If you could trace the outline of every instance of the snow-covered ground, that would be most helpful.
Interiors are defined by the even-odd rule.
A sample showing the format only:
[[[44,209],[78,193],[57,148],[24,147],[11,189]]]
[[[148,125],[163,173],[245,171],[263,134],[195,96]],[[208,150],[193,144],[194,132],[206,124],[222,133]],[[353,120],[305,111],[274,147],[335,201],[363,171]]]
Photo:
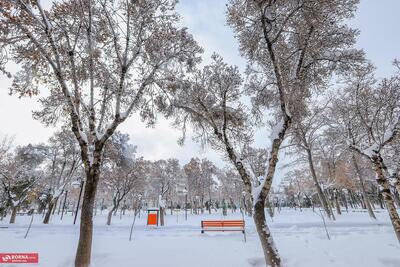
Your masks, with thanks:
[[[129,214],[122,217],[115,216],[111,226],[105,226],[106,218],[105,213],[95,216],[95,223],[91,267],[123,267],[127,266],[146,267],[232,267],[265,266],[259,241],[251,218],[246,217],[247,243],[244,242],[243,235],[239,232],[220,232],[200,234],[200,222],[204,219],[223,219],[221,213],[197,215],[189,214],[186,222],[183,214],[177,215],[167,215],[165,227],[151,228],[145,226],[146,220],[144,214],[136,220],[132,241],[128,240],[133,216]],[[310,210],[284,210],[274,216],[274,221],[268,220],[280,253],[283,259],[283,266],[292,267],[377,267],[381,266],[394,267],[400,266],[400,248],[386,212],[381,210],[377,211],[378,221],[370,220],[366,212],[354,211],[337,216],[337,222],[326,222],[332,240],[328,240],[320,216]],[[16,225],[8,225],[8,217],[0,222],[0,252],[39,252],[39,266],[54,267],[72,266],[80,227],[72,224],[73,219],[70,213],[61,220],[56,214],[49,225],[41,224],[42,217],[35,214],[34,223],[27,239],[24,237],[30,216],[18,216]],[[242,219],[241,213],[228,213],[227,219]]]

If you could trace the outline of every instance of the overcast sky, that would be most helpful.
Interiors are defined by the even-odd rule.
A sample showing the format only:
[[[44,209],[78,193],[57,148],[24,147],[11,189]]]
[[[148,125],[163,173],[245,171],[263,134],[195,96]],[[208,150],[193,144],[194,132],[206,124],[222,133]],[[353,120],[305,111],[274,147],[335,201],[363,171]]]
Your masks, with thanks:
[[[367,56],[377,67],[378,78],[391,75],[393,71],[392,62],[395,58],[400,58],[400,33],[399,29],[400,21],[398,14],[400,7],[400,0],[361,0],[355,19],[351,21],[351,25],[361,31],[358,41],[358,46],[366,51]],[[228,63],[238,65],[242,70],[246,63],[239,55],[237,43],[230,28],[225,25],[225,16],[226,0],[181,0],[178,6],[178,10],[182,17],[182,25],[186,26],[205,50],[204,61],[207,62],[214,51],[222,55]],[[185,163],[193,156],[202,157],[206,156],[222,167],[221,156],[214,153],[210,149],[202,150],[198,144],[194,144],[189,138],[184,147],[178,146],[176,141],[180,135],[179,131],[171,128],[168,121],[161,119],[155,128],[146,128],[135,115],[122,125],[121,131],[130,134],[132,143],[138,145],[138,152],[146,158],[150,160],[174,157]],[[17,97],[8,95],[8,88],[11,81],[0,74],[0,135],[13,135],[17,145],[32,143],[45,142],[54,130],[44,127],[38,122],[33,120],[31,112],[37,107],[37,98],[29,99],[18,99]],[[256,141],[260,145],[266,145],[267,134],[260,134]],[[278,174],[277,181],[282,174]]]

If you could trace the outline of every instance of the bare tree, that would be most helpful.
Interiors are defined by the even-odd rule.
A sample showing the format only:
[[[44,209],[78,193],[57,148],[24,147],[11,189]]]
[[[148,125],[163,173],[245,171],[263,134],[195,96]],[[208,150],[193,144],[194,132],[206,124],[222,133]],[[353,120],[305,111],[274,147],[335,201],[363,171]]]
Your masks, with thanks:
[[[152,165],[149,176],[149,181],[157,194],[158,203],[160,210],[160,225],[163,226],[165,225],[165,212],[168,201],[166,198],[171,191],[175,188],[176,182],[182,171],[177,159],[170,159],[166,160],[159,160],[152,163]]]
[[[51,216],[54,212],[60,196],[64,193],[65,189],[71,182],[76,175],[79,167],[81,167],[80,152],[78,145],[74,136],[69,130],[65,130],[56,133],[50,138],[45,150],[46,150],[45,156],[46,170],[47,175],[42,179],[45,181],[44,186],[46,189],[46,196],[48,207],[46,214],[43,221],[44,224],[48,224]]]
[[[336,120],[348,137],[348,144],[354,152],[368,160],[376,173],[376,181],[378,184],[395,231],[397,237],[400,242],[400,217],[396,210],[393,196],[390,189],[389,179],[389,175],[385,161],[384,149],[393,142],[398,134],[400,125],[400,79],[398,74],[377,82],[373,75],[374,68],[368,64],[367,66],[356,69],[353,76],[349,77],[348,85],[341,98],[336,101]]]
[[[244,190],[243,185],[243,181],[239,174],[238,174],[237,170],[230,168],[226,168],[221,170],[217,173],[217,177],[220,183],[219,187],[221,199],[229,199],[231,203],[241,203],[241,209],[247,209],[249,215],[252,215],[251,211],[252,207],[251,203],[247,202],[247,199],[243,199],[243,194]]]
[[[353,153],[351,153],[351,159],[357,176],[359,180],[360,190],[366,207],[371,218],[376,219],[376,217],[372,208],[370,200],[367,194],[365,182],[364,174],[363,174],[358,162],[357,158],[359,157]]]
[[[202,181],[202,172],[200,164],[200,160],[197,158],[192,158],[188,163],[183,166],[183,168],[186,178],[187,178],[186,183],[186,187],[189,200],[192,202],[192,207],[194,207],[194,212],[196,215],[198,211],[197,207],[197,203],[195,197],[201,195],[202,193],[203,186]]]
[[[40,1],[0,1],[1,30],[0,47],[3,56],[0,69],[4,71],[7,61],[14,61],[23,69],[14,78],[11,92],[23,95],[30,95],[38,93],[38,86],[43,85],[50,89],[50,95],[42,99],[43,109],[35,113],[36,118],[47,124],[55,123],[61,119],[69,122],[80,147],[82,161],[85,169],[86,179],[81,215],[80,234],[75,262],[76,267],[87,267],[90,262],[93,224],[92,219],[94,202],[100,175],[100,169],[104,145],[117,128],[122,123],[134,112],[139,112],[142,117],[150,123],[154,123],[156,106],[162,110],[166,101],[161,92],[174,90],[175,80],[199,61],[196,54],[202,51],[185,29],[177,28],[178,16],[174,10],[176,4],[175,0],[137,1],[115,1],[87,0],[54,2],[47,11]]]
[[[113,213],[117,211],[122,201],[126,199],[134,190],[140,181],[141,177],[143,180],[143,173],[140,169],[144,166],[141,166],[142,159],[135,159],[134,161],[125,163],[126,166],[117,167],[103,174],[107,176],[107,178],[105,182],[113,191],[112,203],[113,205],[111,209],[109,210],[107,220],[107,225],[110,225]]]
[[[107,218],[107,225],[111,224],[112,215],[116,213],[122,201],[125,200],[134,189],[144,178],[144,162],[142,158],[135,158],[136,148],[128,143],[129,141],[129,135],[116,132],[110,139],[106,145],[104,158],[103,173],[104,178],[102,182],[104,187],[112,191],[112,208],[109,210]]]
[[[201,160],[197,158],[192,158],[189,163],[183,166],[183,168],[187,178],[187,184],[188,192],[192,197],[196,196],[200,196],[200,207],[202,212],[204,212],[204,207],[205,205],[209,212],[211,214],[213,188],[216,184],[213,176],[217,173],[217,167],[210,161],[206,159]],[[208,195],[208,200],[206,200],[206,195]]]
[[[292,142],[297,146],[297,151],[304,155],[305,159],[309,166],[311,176],[318,195],[319,200],[328,218],[333,220],[335,219],[324,191],[321,186],[321,182],[318,176],[318,170],[316,170],[315,159],[318,150],[324,152],[324,146],[319,146],[319,144],[322,140],[324,134],[323,130],[327,123],[325,119],[324,112],[326,105],[318,106],[319,105],[314,105],[308,109],[307,115],[303,115],[301,121],[296,121],[292,128]],[[332,173],[329,174],[332,178]]]

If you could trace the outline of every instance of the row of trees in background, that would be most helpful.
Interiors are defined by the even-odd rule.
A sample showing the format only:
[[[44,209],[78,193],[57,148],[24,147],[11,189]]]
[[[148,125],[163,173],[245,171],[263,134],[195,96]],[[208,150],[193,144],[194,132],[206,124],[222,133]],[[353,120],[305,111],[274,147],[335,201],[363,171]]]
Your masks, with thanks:
[[[311,196],[317,194],[322,205],[328,216],[334,219],[331,208],[336,207],[337,213],[340,214],[340,206],[347,206],[348,199],[356,198],[362,206],[367,209],[371,217],[375,218],[373,210],[374,205],[385,206],[389,213],[397,236],[400,240],[399,216],[395,207],[400,205],[399,190],[399,154],[400,138],[398,134],[400,125],[400,69],[395,61],[395,72],[392,77],[381,79],[374,78],[374,69],[368,62],[355,68],[353,72],[345,77],[341,87],[330,90],[314,99],[307,115],[294,125],[293,130],[288,137],[291,146],[288,150],[289,154],[296,155],[286,182],[289,186],[294,201],[311,200]]]
[[[106,145],[102,169],[102,179],[99,187],[100,191],[95,202],[95,211],[108,209],[107,224],[111,225],[112,217],[119,211],[149,207],[160,207],[161,225],[164,225],[165,208],[187,208],[194,214],[209,212],[222,206],[222,202],[231,207],[242,207],[242,198],[243,186],[235,173],[228,169],[220,169],[207,159],[192,158],[188,163],[182,166],[177,159],[150,161],[136,155],[136,147],[129,143],[129,136],[117,131]],[[43,224],[49,224],[52,215],[61,210],[66,212],[70,211],[74,212],[78,201],[79,189],[83,175],[83,168],[77,148],[77,144],[71,133],[67,131],[62,131],[54,134],[46,144],[30,145],[13,148],[11,139],[3,138],[2,143],[2,157],[0,161],[1,200],[0,205],[1,218],[11,211],[10,223],[15,223],[17,212],[30,212],[34,211],[43,214]]]
[[[177,159],[150,161],[135,157],[137,148],[129,143],[129,136],[118,132],[107,145],[103,170],[104,178],[100,187],[100,193],[96,202],[96,210],[108,208],[107,224],[111,224],[111,218],[120,210],[139,208],[146,206],[161,207],[163,216],[166,208],[185,208],[184,195],[188,195],[188,208],[195,214],[220,208],[225,201],[230,207],[246,207],[243,198],[243,184],[239,176],[231,169],[222,170],[206,159],[193,158],[186,164],[181,167]],[[334,220],[333,209],[339,216],[344,208],[366,208],[372,218],[376,218],[373,210],[377,207],[384,208],[386,204],[369,161],[353,152],[346,143],[339,143],[340,136],[335,137],[326,116],[330,109],[326,105],[324,110],[319,109],[316,117],[325,118],[326,125],[318,124],[320,135],[307,136],[312,153],[311,164],[307,153],[299,153],[297,145],[287,147],[286,152],[296,160],[285,167],[289,170],[281,184],[272,193],[268,201],[273,207],[320,208],[321,200],[315,183],[317,179],[330,214]],[[3,216],[10,210],[10,223],[14,223],[18,210],[28,210],[35,208],[44,215],[43,223],[47,224],[58,206],[58,214],[65,203],[59,198],[69,191],[72,202],[76,204],[78,195],[76,186],[80,183],[82,168],[77,154],[75,140],[65,132],[58,132],[48,140],[48,144],[20,146],[13,151],[11,139],[3,138],[2,142],[1,177],[2,200],[0,208]],[[264,149],[247,148],[246,161],[250,169],[259,176],[267,161],[268,152]],[[390,169],[389,185],[396,205],[400,208],[400,201],[396,171],[397,162],[388,162]],[[391,144],[388,157],[397,151],[398,139]],[[290,142],[295,142],[297,136],[294,132]],[[66,210],[71,209],[71,205],[67,205]]]

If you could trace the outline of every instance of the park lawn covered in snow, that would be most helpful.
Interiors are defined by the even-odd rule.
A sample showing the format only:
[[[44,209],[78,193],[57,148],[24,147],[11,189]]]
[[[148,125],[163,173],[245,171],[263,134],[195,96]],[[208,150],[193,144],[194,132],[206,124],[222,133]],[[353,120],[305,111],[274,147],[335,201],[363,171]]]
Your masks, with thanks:
[[[114,216],[111,226],[106,226],[106,211],[102,215],[98,214],[94,219],[94,231],[91,267],[125,266],[150,267],[232,267],[265,266],[264,258],[252,218],[245,217],[246,222],[247,242],[244,242],[243,235],[239,232],[207,232],[201,235],[200,222],[204,219],[223,219],[222,213],[195,215],[188,214],[188,220],[185,221],[184,213],[166,216],[166,226],[157,228],[145,227],[146,219],[144,213],[136,221],[132,241],[128,241],[133,215]],[[390,267],[400,266],[400,248],[385,210],[377,210],[378,221],[374,221],[369,218],[367,213],[359,210],[345,212],[334,222],[327,222],[328,230],[332,240],[328,240],[320,216],[311,210],[296,211],[285,209],[275,215],[273,222],[268,217],[268,221],[283,261],[283,266],[292,267],[328,267],[332,266],[371,267],[385,266]],[[35,215],[34,223],[26,240],[24,236],[31,217],[18,215],[16,225],[9,225],[6,218],[0,222],[0,230],[0,252],[39,252],[39,266],[54,267],[72,267],[79,234],[79,223],[72,225],[73,217],[68,213],[61,222],[58,215],[54,215],[49,225],[43,225],[41,215]],[[225,219],[242,219],[241,212],[229,213]]]

